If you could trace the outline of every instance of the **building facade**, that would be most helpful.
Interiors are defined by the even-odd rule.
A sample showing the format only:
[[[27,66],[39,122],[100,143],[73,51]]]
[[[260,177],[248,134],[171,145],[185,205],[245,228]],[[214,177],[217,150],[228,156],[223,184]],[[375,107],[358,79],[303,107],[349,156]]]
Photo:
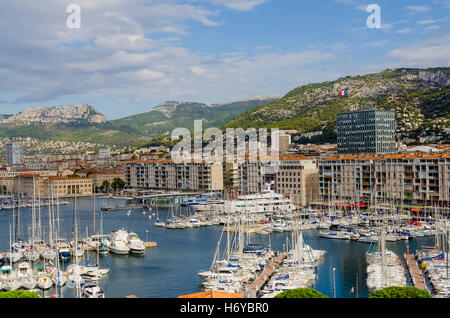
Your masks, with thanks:
[[[126,188],[141,190],[147,190],[152,189],[156,190],[199,191],[218,191],[231,190],[234,195],[242,195],[258,193],[265,189],[265,185],[270,184],[273,190],[291,199],[292,203],[299,207],[305,206],[318,198],[318,175],[317,162],[300,156],[282,156],[277,162],[251,161],[228,163],[199,163],[191,162],[177,164],[170,160],[140,161],[133,161],[125,164],[125,178]]]
[[[337,132],[338,154],[350,155],[353,154],[394,154],[397,150],[397,146],[395,138],[396,123],[395,120],[395,112],[391,111],[381,110],[374,108],[369,108],[337,115]]]
[[[61,197],[67,196],[84,195],[88,195],[93,194],[93,189],[92,180],[88,178],[84,177],[50,177],[46,180],[51,187],[45,187],[44,194],[46,197],[51,195]]]
[[[318,172],[316,160],[308,160],[307,158],[298,156],[286,156],[284,157],[280,157],[280,163],[275,174],[275,191],[278,193],[290,198],[291,202],[298,207],[302,207],[306,206],[311,202],[317,200],[318,196]]]
[[[370,204],[374,204],[382,202],[402,202],[406,204],[432,204],[438,202],[450,202],[450,154],[399,155],[357,156],[338,156],[319,161],[319,193],[322,200],[329,201],[364,202]]]
[[[125,183],[127,188],[144,189],[174,190],[197,191],[222,191],[224,182],[223,179],[223,168],[222,164],[210,163],[203,162],[199,163],[192,162],[180,164],[175,163],[170,160],[155,160],[153,161],[136,161],[130,162],[125,165]]]

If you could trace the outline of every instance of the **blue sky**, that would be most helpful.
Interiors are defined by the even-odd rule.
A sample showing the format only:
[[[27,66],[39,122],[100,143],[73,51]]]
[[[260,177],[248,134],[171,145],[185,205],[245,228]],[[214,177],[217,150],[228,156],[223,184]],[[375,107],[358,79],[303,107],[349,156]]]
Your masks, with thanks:
[[[450,66],[450,0],[376,0],[372,1],[346,0],[146,0],[49,0],[34,2],[23,0],[3,0],[0,5],[0,40],[2,44],[0,55],[0,113],[18,113],[26,108],[81,103],[93,105],[110,120],[146,111],[166,100],[176,100],[218,103],[256,96],[281,95],[300,85],[335,79],[344,76],[378,72],[389,67],[421,67]],[[69,29],[66,24],[68,4],[77,3],[81,9],[81,29]],[[366,22],[369,15],[366,11],[368,4],[378,4],[381,9],[381,29],[368,29]]]

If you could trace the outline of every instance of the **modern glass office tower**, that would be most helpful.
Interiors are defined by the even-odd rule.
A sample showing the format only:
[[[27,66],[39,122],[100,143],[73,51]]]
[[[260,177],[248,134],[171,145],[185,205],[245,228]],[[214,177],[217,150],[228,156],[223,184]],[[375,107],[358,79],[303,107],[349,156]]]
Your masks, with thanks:
[[[396,125],[395,118],[395,111],[380,110],[376,108],[368,108],[337,115],[337,132],[338,154],[389,154],[396,153],[397,147],[395,136]]]
[[[22,144],[13,142],[14,143],[8,144],[6,145],[7,159],[7,164],[10,166],[14,164],[19,164],[23,163],[23,151]]]

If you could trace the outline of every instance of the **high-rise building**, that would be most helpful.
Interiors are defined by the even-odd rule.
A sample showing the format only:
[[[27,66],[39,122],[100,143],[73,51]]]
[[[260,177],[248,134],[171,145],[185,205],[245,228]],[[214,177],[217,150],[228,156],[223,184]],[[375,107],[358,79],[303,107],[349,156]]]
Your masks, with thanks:
[[[397,152],[397,146],[395,136],[396,125],[395,118],[395,111],[380,110],[375,108],[369,108],[337,115],[337,132],[338,154],[343,154],[347,155],[354,154],[392,154]]]
[[[102,149],[99,149],[98,157],[104,159],[111,157],[110,148],[106,148]]]
[[[14,142],[6,145],[7,159],[7,164],[10,166],[14,164],[19,164],[23,163],[23,151],[22,144]]]

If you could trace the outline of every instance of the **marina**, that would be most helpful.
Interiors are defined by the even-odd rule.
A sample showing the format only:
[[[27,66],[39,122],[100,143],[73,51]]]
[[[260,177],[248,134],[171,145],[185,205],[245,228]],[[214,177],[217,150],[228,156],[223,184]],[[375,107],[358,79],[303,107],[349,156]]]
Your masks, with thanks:
[[[108,270],[96,283],[104,293],[105,297],[125,297],[129,295],[140,297],[177,297],[184,294],[205,290],[204,280],[197,274],[210,270],[215,258],[214,251],[218,249],[223,251],[227,249],[227,241],[224,236],[246,237],[239,247],[246,248],[249,242],[254,246],[267,248],[267,262],[276,258],[275,254],[287,251],[286,258],[277,269],[269,265],[263,270],[273,269],[265,275],[258,275],[260,268],[254,272],[255,281],[249,278],[247,290],[242,291],[250,295],[250,290],[261,291],[257,296],[262,297],[273,296],[275,286],[280,289],[287,277],[296,277],[296,283],[291,286],[310,286],[330,297],[349,298],[357,296],[349,290],[358,285],[358,297],[368,297],[366,253],[376,241],[370,243],[348,239],[335,240],[322,237],[321,233],[331,224],[348,223],[349,218],[341,219],[328,223],[319,217],[305,220],[282,218],[283,222],[291,226],[290,230],[273,230],[281,225],[280,214],[274,222],[256,218],[252,224],[266,229],[266,231],[245,231],[243,223],[234,225],[241,229],[234,232],[225,230],[231,219],[215,212],[204,214],[196,213],[192,206],[179,206],[176,211],[173,207],[160,208],[156,206],[148,209],[110,211],[102,214],[103,231],[108,237],[115,231],[122,230],[134,234],[142,240],[144,245],[157,247],[146,249],[144,254],[135,253],[117,254],[111,252],[105,255],[97,253],[95,249],[87,248],[80,255],[79,265],[98,264],[98,268]],[[78,198],[77,203],[77,215],[78,233],[81,243],[100,228],[93,229],[93,198]],[[299,259],[299,249],[294,248],[300,240],[306,242],[311,251],[317,250],[326,252],[319,262],[312,267],[313,280],[301,281],[303,271],[310,266],[293,267],[294,262]],[[401,256],[406,253],[407,243],[411,253],[421,250],[423,246],[435,246],[435,235],[421,235],[405,239],[386,241],[387,248]],[[59,236],[70,242],[74,235],[74,211],[73,198],[71,204],[59,206],[59,216],[54,222],[60,226]],[[2,227],[0,234],[0,250],[5,253],[9,248],[10,233],[9,226],[12,222],[12,210],[5,210],[0,213],[0,223]],[[158,226],[158,222],[165,224],[175,216],[192,220],[196,226],[173,229]],[[26,237],[30,232],[32,208],[26,207],[21,210],[20,232]],[[105,202],[110,205],[123,205],[125,200],[96,197],[95,203],[98,208]],[[61,297],[80,297],[66,282],[61,291]],[[73,262],[73,258],[60,261],[61,273],[68,272]],[[55,283],[53,287],[39,292],[45,296],[56,295]],[[48,219],[48,208],[41,208],[42,219]],[[352,231],[364,233],[368,228],[355,226]],[[414,232],[414,227],[405,222],[404,231]],[[95,224],[99,224],[100,211],[97,207],[97,218]],[[48,233],[48,225],[41,228],[44,233]],[[202,222],[207,218],[216,220],[216,222]],[[16,268],[21,262],[12,264]],[[90,292],[96,292],[93,286]],[[196,221],[204,223],[199,225]]]

